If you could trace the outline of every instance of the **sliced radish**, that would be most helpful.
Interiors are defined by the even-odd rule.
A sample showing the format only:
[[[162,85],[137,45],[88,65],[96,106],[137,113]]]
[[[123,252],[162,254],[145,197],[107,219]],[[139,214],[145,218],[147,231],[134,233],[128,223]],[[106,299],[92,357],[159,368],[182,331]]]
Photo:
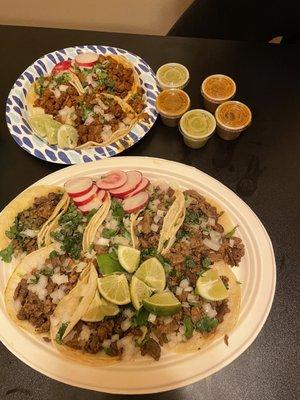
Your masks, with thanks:
[[[107,193],[105,190],[99,190],[99,193],[98,191],[97,195],[99,199],[99,200],[103,202],[105,200]]]
[[[85,194],[81,196],[78,196],[74,197],[74,202],[76,205],[77,206],[81,206],[86,204],[90,201],[91,201],[94,196],[95,198],[95,196],[99,190],[99,188],[95,185],[93,185],[90,191]]]
[[[109,190],[112,196],[118,197],[121,198],[125,197],[127,194],[131,192],[139,185],[142,180],[142,174],[138,171],[128,171],[127,173],[126,171],[127,178],[127,182],[122,186],[116,189]]]
[[[149,180],[147,178],[143,177],[142,180],[136,188],[131,192],[124,197],[126,198],[131,197],[144,190],[149,184]]]
[[[65,189],[69,195],[69,196],[73,198],[81,196],[87,193],[91,190],[93,186],[93,182],[91,178],[85,177],[80,177],[82,178],[77,178],[69,179],[64,185]]]
[[[75,59],[76,64],[83,67],[88,67],[92,66],[98,61],[98,57],[100,57],[95,53],[88,52],[86,53],[81,53],[76,56]]]
[[[102,204],[102,201],[97,197],[99,196],[94,196],[93,199],[86,204],[78,207],[80,211],[84,212],[82,213],[87,213],[94,209],[98,210]]]
[[[72,61],[70,60],[64,60],[55,65],[52,70],[52,73],[58,73],[70,69]]]
[[[101,189],[109,190],[118,188],[124,185],[127,181],[127,174],[123,171],[119,170],[115,170],[110,172],[109,172],[106,176],[96,181],[96,185]]]
[[[149,196],[148,192],[143,191],[131,197],[126,198],[123,202],[123,207],[124,211],[128,213],[132,213],[137,211],[144,207],[148,202],[149,200]]]

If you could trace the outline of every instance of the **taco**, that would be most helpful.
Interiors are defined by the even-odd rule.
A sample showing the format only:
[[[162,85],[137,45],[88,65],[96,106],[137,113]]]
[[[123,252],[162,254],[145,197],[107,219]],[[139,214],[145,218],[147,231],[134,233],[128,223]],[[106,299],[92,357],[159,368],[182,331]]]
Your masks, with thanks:
[[[159,253],[163,252],[163,249],[168,246],[169,243],[173,236],[174,225],[178,220],[184,209],[183,205],[184,199],[182,192],[178,189],[174,189],[164,182],[151,184],[147,188],[150,198],[149,202],[144,209],[143,209],[133,217],[133,241],[136,247],[140,249],[146,256],[153,248]]]
[[[140,119],[148,121],[148,115],[142,111],[145,107],[144,100],[144,92],[140,85],[139,78],[133,65],[122,56],[113,55],[107,56],[99,56],[93,53],[82,53],[81,56],[92,56],[94,62],[88,66],[77,64],[76,60],[59,63],[49,75],[41,76],[32,84],[26,98],[30,125],[34,133],[49,144],[56,144],[60,147],[73,148],[88,148],[99,145],[104,146],[125,136]]]
[[[92,217],[97,213],[101,213],[106,203],[103,203],[98,210],[94,209],[87,213],[83,213],[75,204],[72,199],[68,199],[65,207],[48,226],[45,232],[44,240],[45,246],[55,242],[60,247],[61,251],[73,259],[75,260],[80,259],[83,248],[83,237],[86,236],[87,227]]]
[[[41,185],[32,187],[22,193],[5,207],[0,216],[0,256],[4,262],[11,262],[13,257],[19,257],[23,255],[28,254],[42,246],[44,238],[45,232],[48,226],[65,207],[68,197],[61,187]]]
[[[53,244],[49,246],[38,250],[24,257],[14,270],[7,284],[4,296],[7,311],[11,319],[19,326],[28,332],[48,338],[50,330],[50,318],[59,303],[76,285],[80,286],[86,279],[85,277],[88,272],[88,263],[84,261],[76,262],[66,255],[61,255],[56,245]]]

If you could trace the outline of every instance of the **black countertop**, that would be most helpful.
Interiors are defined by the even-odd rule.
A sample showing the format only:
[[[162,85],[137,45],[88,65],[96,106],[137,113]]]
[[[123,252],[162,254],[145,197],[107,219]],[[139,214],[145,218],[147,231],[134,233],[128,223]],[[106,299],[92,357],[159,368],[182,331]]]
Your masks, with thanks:
[[[135,396],[142,399],[231,399],[296,399],[296,372],[299,367],[299,347],[296,343],[296,327],[299,305],[296,300],[296,277],[299,266],[299,221],[300,117],[299,97],[300,77],[300,48],[292,45],[286,47],[275,45],[201,39],[119,34],[66,30],[1,26],[0,31],[2,56],[0,66],[1,83],[0,88],[1,108],[0,133],[0,209],[27,186],[63,166],[44,162],[33,157],[17,146],[9,134],[5,121],[4,110],[7,95],[14,82],[27,66],[42,55],[53,50],[74,45],[99,44],[121,47],[140,55],[155,70],[163,63],[173,61],[185,64],[190,69],[191,79],[186,91],[191,95],[192,107],[198,108],[203,106],[199,88],[203,79],[213,73],[224,73],[232,77],[237,83],[237,99],[249,105],[253,112],[253,122],[250,128],[235,142],[225,142],[215,135],[202,150],[193,150],[185,147],[177,129],[164,127],[159,120],[144,139],[121,155],[129,156],[136,155],[153,156],[177,161],[197,167],[222,182],[235,192],[254,210],[265,226],[272,240],[276,256],[278,279],[274,303],[266,323],[256,340],[238,359],[216,374],[195,384],[175,391],[155,395]],[[50,379],[29,368],[10,353],[4,346],[0,344],[0,399],[13,399],[118,399],[122,396],[97,393],[68,386]]]

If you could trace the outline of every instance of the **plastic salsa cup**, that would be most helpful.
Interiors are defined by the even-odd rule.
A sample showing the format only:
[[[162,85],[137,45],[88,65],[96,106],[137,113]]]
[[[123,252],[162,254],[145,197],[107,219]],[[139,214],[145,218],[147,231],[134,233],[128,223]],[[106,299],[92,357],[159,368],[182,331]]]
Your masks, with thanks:
[[[205,110],[201,109],[194,109],[187,112],[181,117],[179,127],[181,133],[184,141],[186,145],[190,147],[195,149],[203,147],[207,143],[208,139],[212,136],[215,130],[216,126],[216,122],[214,116],[209,112]]]
[[[201,86],[201,91],[204,101],[204,105],[207,110],[214,113],[216,109],[220,104],[233,98],[236,92],[236,85],[234,81],[229,77],[225,75],[220,74],[216,74],[208,77],[204,80]]]
[[[184,65],[176,63],[168,63],[161,66],[157,71],[156,76],[159,84],[162,89],[183,89],[187,84],[189,80],[189,71]]]
[[[160,114],[163,122],[166,126],[173,127],[177,126],[182,115],[189,109],[190,105],[190,99],[187,93],[179,89],[168,89],[161,92],[157,97],[156,102],[156,106],[157,110]]]
[[[246,129],[250,124],[252,120],[252,114],[250,109],[244,104],[240,102],[236,101],[227,101],[218,106],[215,115],[217,123],[217,132],[220,137],[226,140],[233,140],[239,137],[240,133]]]

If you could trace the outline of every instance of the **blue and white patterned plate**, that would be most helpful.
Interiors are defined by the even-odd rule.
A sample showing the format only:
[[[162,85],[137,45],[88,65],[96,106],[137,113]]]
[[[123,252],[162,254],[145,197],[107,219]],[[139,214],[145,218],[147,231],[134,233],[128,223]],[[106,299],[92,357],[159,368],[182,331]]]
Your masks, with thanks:
[[[157,113],[155,107],[155,101],[159,90],[157,86],[155,75],[150,67],[143,59],[136,55],[125,50],[108,46],[90,45],[84,46],[77,46],[55,51],[45,55],[37,60],[29,67],[25,70],[15,83],[9,94],[6,105],[6,119],[8,127],[13,138],[20,147],[36,157],[51,162],[65,164],[76,164],[89,162],[102,159],[116,155],[133,145],[143,138],[153,125],[157,117]],[[131,131],[124,137],[106,146],[79,150],[66,150],[59,148],[55,145],[49,145],[33,134],[27,120],[28,117],[25,99],[29,88],[33,81],[40,76],[50,72],[55,64],[63,60],[72,59],[79,53],[85,51],[92,51],[102,55],[117,54],[126,57],[134,66],[140,78],[141,84],[145,92],[147,98],[145,111],[150,117],[150,123],[141,122],[135,125]]]

